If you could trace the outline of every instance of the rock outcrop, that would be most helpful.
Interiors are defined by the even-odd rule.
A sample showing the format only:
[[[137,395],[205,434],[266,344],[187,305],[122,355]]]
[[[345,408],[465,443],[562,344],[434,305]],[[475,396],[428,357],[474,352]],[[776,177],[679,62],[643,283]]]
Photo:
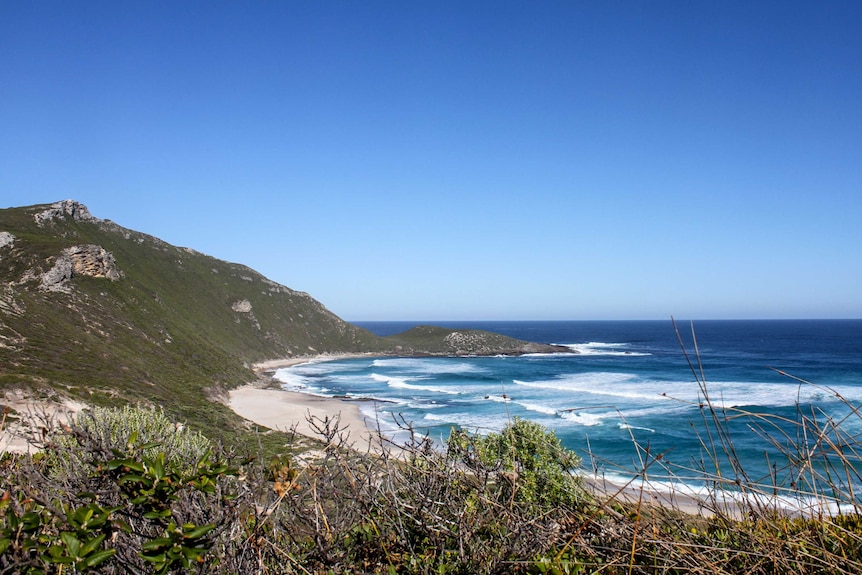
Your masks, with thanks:
[[[68,282],[75,275],[79,275],[100,278],[106,278],[112,281],[118,281],[123,275],[117,266],[113,255],[100,246],[94,245],[80,245],[66,248],[49,271],[42,275],[40,288],[46,291],[63,292],[69,291]]]
[[[523,341],[495,333],[478,330],[456,330],[434,326],[417,326],[403,333],[386,338],[397,344],[397,352],[409,355],[479,356],[496,355],[520,355],[530,353],[572,353],[571,349],[561,346]]]
[[[50,208],[34,215],[34,219],[39,226],[43,226],[51,223],[58,219],[70,217],[76,221],[83,221],[96,222],[100,220],[91,215],[87,207],[79,202],[69,199],[52,204]]]
[[[4,231],[0,231],[0,248],[4,248],[10,246],[14,243],[14,237],[11,233]]]

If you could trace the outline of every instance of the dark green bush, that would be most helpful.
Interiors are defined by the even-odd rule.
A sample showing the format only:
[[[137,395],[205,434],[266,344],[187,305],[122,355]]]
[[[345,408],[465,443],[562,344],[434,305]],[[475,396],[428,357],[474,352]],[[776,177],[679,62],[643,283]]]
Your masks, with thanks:
[[[463,431],[453,429],[447,444],[449,451],[474,470],[481,468],[495,472],[497,488],[513,501],[527,503],[549,508],[560,506],[575,506],[583,501],[583,487],[575,472],[581,460],[575,453],[563,446],[556,435],[539,424],[525,419],[516,418],[499,433],[492,433],[484,437],[470,435]]]

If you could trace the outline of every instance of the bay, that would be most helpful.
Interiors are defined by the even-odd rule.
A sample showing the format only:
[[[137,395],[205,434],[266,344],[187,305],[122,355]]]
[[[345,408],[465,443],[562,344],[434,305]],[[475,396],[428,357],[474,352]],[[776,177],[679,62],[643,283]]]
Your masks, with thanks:
[[[671,477],[697,486],[719,476],[786,485],[798,480],[788,458],[799,457],[799,450],[822,450],[830,440],[847,455],[854,470],[862,423],[858,410],[862,405],[862,320],[679,321],[678,332],[670,321],[356,322],[378,335],[392,335],[426,322],[456,329],[483,329],[526,340],[567,345],[573,353],[509,357],[409,358],[367,358],[311,363],[279,370],[276,375],[288,390],[363,400],[363,412],[387,434],[403,438],[405,422],[442,444],[453,426],[481,434],[498,431],[516,417],[533,420],[553,430],[565,445],[583,457],[585,469],[626,479],[645,473],[659,481]],[[831,463],[826,455],[815,458],[818,473],[829,473]],[[859,484],[855,475],[841,482]],[[820,442],[811,440],[819,431]]]

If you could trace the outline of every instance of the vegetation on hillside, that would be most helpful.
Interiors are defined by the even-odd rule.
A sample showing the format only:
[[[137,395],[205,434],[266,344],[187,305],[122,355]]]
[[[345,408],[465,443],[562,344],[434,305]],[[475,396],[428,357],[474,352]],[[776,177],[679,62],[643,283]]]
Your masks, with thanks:
[[[91,216],[85,207],[71,200],[58,203],[0,210],[0,390],[24,389],[33,394],[57,394],[93,405],[159,404],[174,418],[227,440],[242,432],[242,421],[217,400],[229,389],[257,378],[249,367],[262,360],[330,353],[358,352],[387,353],[468,353],[516,350],[525,343],[495,334],[471,333],[469,348],[450,345],[452,330],[441,330],[432,338],[403,335],[384,339],[338,318],[309,295],[272,282],[252,269],[168,244],[156,238]],[[85,246],[94,260],[81,264],[97,270],[111,265],[111,278],[73,268],[67,253]],[[266,440],[284,444],[285,438],[273,434]]]

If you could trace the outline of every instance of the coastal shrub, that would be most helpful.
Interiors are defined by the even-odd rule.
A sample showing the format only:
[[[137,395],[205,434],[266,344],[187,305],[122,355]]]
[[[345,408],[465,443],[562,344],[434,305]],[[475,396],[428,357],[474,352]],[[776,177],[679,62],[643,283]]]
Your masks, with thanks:
[[[170,419],[161,408],[146,408],[131,406],[119,408],[94,407],[79,414],[76,420],[78,430],[100,440],[109,448],[123,449],[133,440],[141,445],[157,444],[157,448],[146,448],[145,453],[150,457],[156,452],[163,453],[168,462],[178,463],[198,460],[213,447],[212,442],[200,433]]]
[[[105,458],[116,450],[127,450],[130,445],[140,446],[143,456],[153,458],[161,454],[168,466],[174,466],[188,472],[214,448],[212,442],[201,434],[173,421],[159,408],[146,408],[130,406],[120,408],[94,407],[81,412],[75,418],[71,428],[67,430],[57,429],[49,438],[56,448],[47,452],[51,457],[50,472],[63,476],[84,473],[96,458]]]
[[[574,452],[564,447],[554,432],[535,422],[515,417],[502,431],[484,436],[472,436],[461,430],[453,430],[447,442],[448,450],[474,470],[480,467],[494,470],[497,476],[496,485],[503,495],[513,501],[535,504],[542,507],[574,506],[583,500],[583,487],[580,480],[574,473],[581,460]]]
[[[210,454],[208,442],[171,443],[171,459],[157,442],[141,443],[137,438],[138,429],[147,432],[146,424],[163,421],[163,413],[142,411],[126,411],[142,417],[118,424],[114,413],[107,416],[79,419],[62,429],[49,433],[43,453],[4,460],[0,491],[0,573],[58,573],[69,572],[130,573],[186,573],[209,561],[237,563],[232,552],[223,559],[232,546],[226,535],[237,522],[239,508],[234,503],[244,486],[236,477],[239,471],[230,466],[226,457],[216,457]],[[127,440],[124,446],[112,430]],[[179,460],[183,453],[195,459]]]
[[[516,419],[500,432],[482,436],[458,431],[442,446],[410,429],[407,443],[394,448],[382,438],[372,449],[354,450],[337,418],[309,419],[321,436],[316,448],[300,459],[285,455],[253,461],[234,458],[219,445],[206,442],[188,450],[140,441],[136,434],[147,426],[114,421],[115,413],[103,418],[74,420],[66,431],[49,434],[44,454],[0,457],[0,573],[138,573],[258,574],[263,573],[497,574],[652,573],[800,573],[862,573],[862,520],[856,513],[794,517],[774,508],[741,506],[733,513],[687,514],[669,501],[662,505],[649,502],[650,492],[632,487],[624,494],[582,483],[572,474],[579,458],[561,446],[554,433],[532,422]],[[70,451],[77,454],[80,474],[57,475],[57,461],[71,461]],[[142,419],[163,423],[163,414],[143,410]],[[111,438],[108,426],[134,431]],[[157,429],[183,434],[172,424]],[[189,456],[185,462],[167,452]]]

